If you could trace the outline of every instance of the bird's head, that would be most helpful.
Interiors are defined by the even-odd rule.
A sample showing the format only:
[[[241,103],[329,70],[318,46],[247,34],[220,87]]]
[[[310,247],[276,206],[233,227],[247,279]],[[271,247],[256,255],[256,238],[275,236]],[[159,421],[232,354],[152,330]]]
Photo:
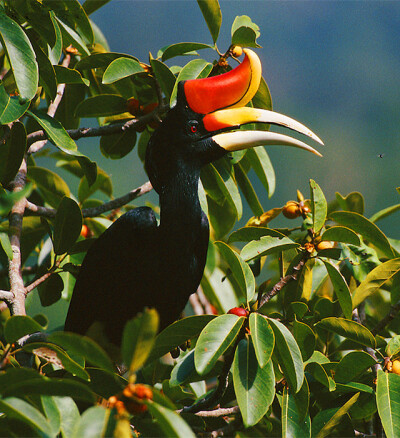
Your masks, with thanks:
[[[286,135],[267,131],[239,130],[241,126],[252,123],[265,123],[283,126],[305,135],[322,144],[321,140],[308,128],[287,116],[274,112],[246,106],[257,92],[261,78],[261,63],[256,53],[248,49],[244,49],[244,61],[234,69],[221,75],[207,78],[183,81],[178,84],[177,102],[151,137],[146,154],[146,169],[153,187],[159,193],[163,186],[182,167],[187,171],[199,171],[202,166],[215,160],[230,152],[261,145],[287,145],[301,148],[320,155],[316,150],[301,141]]]

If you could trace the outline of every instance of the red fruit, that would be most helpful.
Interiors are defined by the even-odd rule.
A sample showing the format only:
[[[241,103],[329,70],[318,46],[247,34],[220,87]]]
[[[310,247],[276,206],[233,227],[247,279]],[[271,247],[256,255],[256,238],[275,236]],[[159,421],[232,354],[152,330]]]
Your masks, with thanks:
[[[144,385],[138,384],[136,385],[134,385],[133,392],[132,390],[133,395],[140,399],[152,400],[153,398],[153,394],[152,389]]]
[[[83,224],[82,227],[80,235],[84,238],[85,238],[85,239],[89,237],[90,231],[88,227],[86,226],[88,225]]]
[[[239,316],[247,317],[249,312],[245,309],[241,307],[233,307],[235,308],[231,308],[228,312],[228,314],[233,314]]]
[[[156,102],[154,102],[149,104],[145,106],[144,106],[142,110],[143,114],[147,114],[151,112],[156,108],[158,107],[158,103]]]
[[[132,115],[137,116],[139,112],[139,102],[138,100],[134,98],[130,98],[127,102],[127,111],[131,113]]]

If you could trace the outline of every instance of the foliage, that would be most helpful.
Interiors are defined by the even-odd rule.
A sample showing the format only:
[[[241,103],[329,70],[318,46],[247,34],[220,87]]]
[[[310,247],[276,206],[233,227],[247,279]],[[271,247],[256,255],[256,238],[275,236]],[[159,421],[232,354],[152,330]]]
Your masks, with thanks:
[[[213,431],[226,434],[241,430],[240,436],[353,436],[355,430],[369,435],[381,423],[388,438],[399,436],[400,377],[396,363],[400,355],[400,273],[400,242],[386,236],[374,222],[400,209],[397,205],[365,218],[362,194],[338,195],[328,204],[321,188],[311,179],[309,200],[299,193],[291,205],[294,220],[287,219],[287,228],[270,228],[270,221],[285,211],[285,206],[264,211],[264,200],[272,195],[276,184],[272,166],[264,147],[238,152],[203,169],[199,191],[203,209],[208,212],[214,240],[210,245],[206,269],[201,284],[203,305],[214,315],[196,314],[178,321],[157,335],[158,315],[151,309],[126,324],[121,354],[128,371],[122,376],[109,352],[88,337],[53,330],[46,338],[37,334],[49,325],[45,315],[24,316],[25,295],[38,293],[43,307],[70,298],[78,268],[92,241],[121,214],[135,205],[129,203],[149,190],[148,183],[124,197],[113,199],[112,178],[79,150],[75,140],[90,136],[100,137],[100,153],[111,159],[121,159],[137,145],[138,156],[142,161],[148,139],[176,95],[177,82],[227,72],[233,46],[256,47],[260,29],[248,16],[237,17],[232,26],[232,45],[222,55],[216,46],[222,18],[218,0],[198,1],[214,43],[182,42],[163,47],[145,63],[128,54],[110,52],[103,35],[88,16],[109,0],[86,0],[82,6],[77,0],[1,0],[0,5],[1,76],[0,91],[0,265],[0,298],[8,304],[14,315],[1,305],[0,382],[0,433],[4,436],[109,436],[128,437],[138,432],[144,436],[187,436]],[[263,79],[252,105],[271,110],[271,96]],[[243,198],[255,215],[244,228],[232,230],[243,213]],[[96,117],[99,127],[81,130],[81,117]],[[67,182],[50,168],[49,161],[71,174]],[[214,64],[197,57],[201,49],[215,54]],[[193,57],[183,66],[173,65],[174,58],[183,55]],[[254,177],[261,182],[259,191],[254,188]],[[20,269],[24,286],[17,282]],[[235,307],[247,310],[239,315]]]

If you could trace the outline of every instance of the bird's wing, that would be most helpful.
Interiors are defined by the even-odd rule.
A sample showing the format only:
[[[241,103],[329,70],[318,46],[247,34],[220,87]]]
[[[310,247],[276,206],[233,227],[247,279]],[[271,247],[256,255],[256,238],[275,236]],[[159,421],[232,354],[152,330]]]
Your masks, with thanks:
[[[154,243],[158,229],[156,219],[153,210],[147,207],[140,207],[129,211],[112,224],[96,241],[89,250],[83,262],[74,289],[65,325],[65,330],[85,334],[94,323],[100,323],[103,330],[111,341],[118,344],[123,330],[123,324],[143,309],[144,304],[149,302],[148,294],[151,294],[151,281],[152,275],[157,268],[157,248]]]

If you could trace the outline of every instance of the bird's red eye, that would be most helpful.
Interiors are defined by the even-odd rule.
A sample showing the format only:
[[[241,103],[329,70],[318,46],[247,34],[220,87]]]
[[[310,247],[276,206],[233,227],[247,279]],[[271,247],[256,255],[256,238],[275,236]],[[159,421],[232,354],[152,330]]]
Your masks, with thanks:
[[[197,131],[197,126],[195,125],[191,125],[190,129],[192,133],[196,133]]]

